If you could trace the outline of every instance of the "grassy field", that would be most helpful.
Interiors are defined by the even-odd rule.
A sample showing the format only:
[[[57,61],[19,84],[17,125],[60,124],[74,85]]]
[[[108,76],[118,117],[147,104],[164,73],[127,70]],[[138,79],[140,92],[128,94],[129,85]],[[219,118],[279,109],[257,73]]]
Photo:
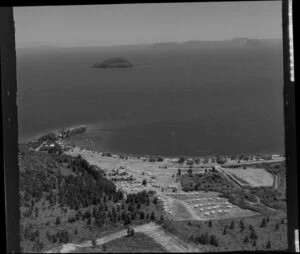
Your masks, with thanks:
[[[283,250],[287,249],[287,222],[284,215],[279,215],[271,217],[258,216],[243,218],[243,231],[240,225],[241,218],[217,220],[211,220],[211,226],[209,221],[165,221],[163,228],[185,241],[198,245],[200,245],[204,252],[217,251],[238,251],[245,250],[249,251],[266,250],[270,247],[270,250]],[[205,236],[207,233],[207,241],[205,244],[201,244],[195,240],[202,235]],[[213,234],[217,241],[217,246],[211,244],[210,241]],[[262,221],[265,217],[266,225],[262,226]],[[253,229],[258,239],[254,240],[255,237],[252,233]],[[267,246],[269,240],[270,246]],[[248,241],[244,240],[248,237]]]
[[[213,191],[221,193],[224,197],[228,198],[230,202],[242,208],[252,210],[263,214],[267,216],[277,212],[278,210],[282,211],[286,211],[285,177],[285,174],[282,173],[278,174],[279,178],[278,182],[279,182],[277,190],[272,187],[274,186],[264,186],[249,188],[241,188],[237,186],[220,173],[215,171],[216,172],[209,172],[205,174],[182,175],[180,181],[181,181],[182,189],[185,191]],[[284,166],[281,162],[281,172],[283,172]],[[268,167],[272,167],[269,164]]]
[[[200,191],[196,193],[187,193],[184,195],[180,195],[175,193],[171,196],[182,201],[183,202],[189,205],[191,209],[193,209],[197,216],[204,220],[213,219],[220,219],[236,217],[246,217],[256,215],[258,214],[250,210],[240,208],[240,207],[231,204],[228,199],[223,197],[219,197],[221,193],[213,192],[208,192]]]
[[[80,248],[75,252],[86,253],[150,253],[148,252],[159,253],[166,252],[166,251],[163,247],[158,244],[150,237],[143,233],[139,232],[132,235],[134,236],[128,237],[127,236],[117,239],[113,240],[105,244],[98,246],[94,247],[96,248],[90,247]]]
[[[254,187],[267,186],[272,186],[273,182],[273,176],[263,168],[253,168],[247,167],[246,169],[242,168],[223,168],[222,170],[232,175],[239,181],[243,184],[247,184],[247,183]]]

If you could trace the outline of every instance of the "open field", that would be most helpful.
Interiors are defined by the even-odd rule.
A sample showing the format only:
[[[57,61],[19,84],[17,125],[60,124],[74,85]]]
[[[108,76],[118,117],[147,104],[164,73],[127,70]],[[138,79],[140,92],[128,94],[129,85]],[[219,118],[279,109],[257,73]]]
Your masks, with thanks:
[[[67,152],[69,154],[73,156],[80,154],[91,164],[99,167],[104,170],[107,174],[115,169],[122,169],[131,175],[136,179],[136,182],[141,183],[145,178],[149,184],[145,187],[149,189],[157,190],[161,188],[166,188],[171,184],[175,186],[180,189],[180,183],[176,182],[174,177],[171,176],[176,175],[178,170],[173,166],[178,163],[173,163],[167,160],[166,162],[149,162],[142,159],[134,158],[122,159],[114,157],[102,156],[102,153],[99,153],[75,147],[75,148]],[[169,165],[173,167],[173,169],[168,170]],[[145,189],[141,186],[140,184],[140,189]],[[153,187],[151,183],[155,183]]]
[[[242,168],[221,168],[222,171],[230,175],[236,179],[234,180],[238,182],[241,186],[249,184],[252,187],[268,186],[272,186],[273,184],[274,179],[272,175],[263,168],[255,168],[247,167],[246,169]]]
[[[162,246],[158,244],[150,237],[143,233],[139,232],[130,237],[124,236],[121,238],[113,240],[101,245],[94,248],[92,247],[87,247],[77,248],[79,249],[72,253],[102,253],[106,252],[113,253],[137,253],[150,252],[158,253],[156,252],[162,253],[166,251]]]
[[[202,168],[198,165],[196,170],[192,167],[193,175],[183,173],[189,169],[186,165],[181,165],[166,158],[162,161],[148,161],[142,157],[135,157],[121,158],[116,155],[112,155],[108,156],[101,153],[75,147],[70,150],[67,153],[74,156],[81,154],[89,163],[97,166],[103,170],[108,174],[116,170],[125,172],[134,179],[130,182],[126,181],[115,182],[117,187],[121,189],[125,194],[132,193],[146,189],[155,191],[158,196],[166,200],[164,206],[167,216],[177,220],[191,219],[198,220],[203,220],[211,218],[217,219],[240,216],[250,216],[258,212],[266,214],[275,212],[274,208],[269,208],[265,206],[271,204],[271,207],[282,207],[285,205],[280,201],[277,206],[275,203],[277,194],[268,189],[260,189],[257,187],[269,188],[273,183],[273,176],[258,164],[253,167],[246,169],[221,168],[220,166],[211,164],[211,168],[207,167]],[[174,196],[170,195],[166,196],[165,193],[176,191],[175,193],[185,193],[181,190],[188,191],[194,190],[201,191],[212,191],[222,193],[225,200],[222,205],[218,201],[215,205],[209,204],[203,207],[191,205],[181,201],[175,201]],[[176,176],[179,168],[183,170],[180,179]],[[243,185],[247,187],[254,187],[254,189],[248,190],[241,187]],[[236,177],[234,181],[226,174],[231,174]],[[142,184],[143,180],[146,180],[147,184]],[[241,184],[236,184],[238,180]],[[256,192],[258,197],[254,197]],[[212,170],[214,166],[216,170]],[[228,205],[233,207],[227,207]]]
[[[54,253],[61,252],[59,253],[82,252],[128,252],[138,252],[140,251],[145,252],[148,250],[153,252],[152,246],[157,250],[164,252],[199,252],[201,249],[201,247],[193,246],[177,237],[164,230],[158,225],[154,223],[145,224],[133,227],[135,235],[131,237],[127,237],[127,230],[121,230],[117,232],[105,235],[99,238],[94,238],[96,242],[97,247],[92,249],[92,240],[79,243],[69,243],[57,248],[47,251],[47,253]],[[146,240],[148,243],[143,244]],[[107,247],[106,251],[103,250]],[[130,243],[127,245],[124,243]]]
[[[209,192],[199,191],[201,192],[185,193],[181,194],[173,193],[167,194],[170,196],[181,201],[189,206],[195,213],[200,220],[206,220],[210,219],[212,220],[216,220],[235,217],[246,217],[251,216],[259,214],[250,210],[244,209],[230,203],[227,199],[223,197],[219,197],[221,193],[213,192]]]

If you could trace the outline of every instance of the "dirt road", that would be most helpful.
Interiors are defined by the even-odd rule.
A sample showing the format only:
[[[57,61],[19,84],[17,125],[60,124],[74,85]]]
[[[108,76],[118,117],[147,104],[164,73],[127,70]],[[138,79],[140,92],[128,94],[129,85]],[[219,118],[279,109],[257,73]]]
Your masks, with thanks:
[[[144,233],[153,238],[156,242],[164,247],[167,251],[172,252],[201,252],[201,249],[184,242],[177,237],[166,232],[158,225],[153,223],[146,224],[134,227],[134,232],[140,232]],[[78,249],[84,247],[92,247],[91,241],[87,241],[80,244],[71,243],[65,244],[58,248],[53,249],[45,252],[46,253],[69,253],[73,252]],[[121,231],[96,239],[97,245],[101,245],[108,242],[127,235],[127,230],[121,230]]]

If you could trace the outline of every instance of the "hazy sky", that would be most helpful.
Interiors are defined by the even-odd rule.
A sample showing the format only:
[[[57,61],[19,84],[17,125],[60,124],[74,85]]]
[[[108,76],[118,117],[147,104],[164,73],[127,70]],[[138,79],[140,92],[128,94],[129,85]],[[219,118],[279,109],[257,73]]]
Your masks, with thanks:
[[[215,40],[230,39],[238,37],[257,38],[281,38],[281,1],[268,1],[254,2],[204,3],[176,3],[142,4],[102,5],[68,6],[14,7],[16,34],[16,47],[22,47],[46,45],[61,46],[115,45],[120,44],[135,44],[157,42],[169,42],[193,40]]]

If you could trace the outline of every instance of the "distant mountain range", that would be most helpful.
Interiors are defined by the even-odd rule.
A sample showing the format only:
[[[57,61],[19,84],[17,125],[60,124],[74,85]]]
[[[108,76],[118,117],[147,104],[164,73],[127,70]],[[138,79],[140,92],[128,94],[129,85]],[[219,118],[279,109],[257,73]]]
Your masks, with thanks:
[[[145,48],[164,49],[186,49],[209,48],[224,48],[247,47],[251,47],[278,46],[282,46],[282,39],[260,39],[238,38],[229,40],[213,41],[207,41],[193,40],[182,42],[165,42],[155,43],[128,45],[99,46],[89,46],[67,47],[63,47],[47,45],[43,45],[34,47],[18,48],[17,47],[17,51],[21,52],[28,51],[43,51],[62,50],[80,48],[82,49],[87,48],[116,48],[116,47],[120,48],[137,49],[137,48],[141,49]]]
[[[187,49],[205,48],[210,47],[255,47],[266,46],[273,46],[275,45],[280,46],[282,42],[281,39],[260,39],[238,38],[234,38],[236,39],[217,41],[202,41],[194,40],[183,42],[173,42],[155,43],[153,47],[157,49],[180,49],[178,48]]]

